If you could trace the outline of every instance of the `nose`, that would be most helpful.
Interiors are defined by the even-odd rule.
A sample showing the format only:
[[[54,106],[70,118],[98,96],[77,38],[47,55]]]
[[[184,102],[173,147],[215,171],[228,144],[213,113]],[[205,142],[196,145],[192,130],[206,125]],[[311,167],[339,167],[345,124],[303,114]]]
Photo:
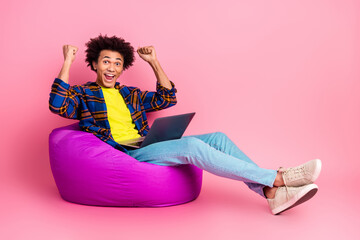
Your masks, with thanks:
[[[114,68],[113,64],[109,64],[108,67],[108,69],[107,70],[112,72],[113,70],[114,72]]]

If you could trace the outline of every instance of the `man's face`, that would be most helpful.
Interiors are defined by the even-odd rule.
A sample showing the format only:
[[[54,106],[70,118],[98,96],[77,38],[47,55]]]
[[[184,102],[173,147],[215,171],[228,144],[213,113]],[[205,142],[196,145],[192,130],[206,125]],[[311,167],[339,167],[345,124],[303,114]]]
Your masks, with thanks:
[[[99,55],[98,62],[93,62],[93,67],[96,69],[97,73],[97,79],[96,81],[100,86],[108,88],[114,88],[117,79],[121,74],[123,70],[124,59],[122,55],[118,52],[109,50],[102,50]]]

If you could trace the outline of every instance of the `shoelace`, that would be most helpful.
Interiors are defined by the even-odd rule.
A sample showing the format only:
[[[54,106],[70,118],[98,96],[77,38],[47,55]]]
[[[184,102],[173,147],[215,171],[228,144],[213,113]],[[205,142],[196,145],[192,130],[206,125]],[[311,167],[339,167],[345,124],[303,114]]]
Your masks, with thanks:
[[[300,166],[302,167],[291,168],[285,169],[282,167],[281,167],[277,170],[282,173],[282,177],[284,182],[286,193],[287,200],[291,199],[290,198],[289,195],[289,191],[285,177],[287,175],[292,174],[293,176],[294,177],[289,179],[297,179],[303,176],[303,174],[305,171],[305,166]]]
[[[283,179],[286,192],[286,197],[289,202],[290,197],[289,195],[289,191],[286,181],[284,177],[284,174],[286,174],[285,169],[283,167],[279,167],[278,171],[281,173],[282,173],[282,177]]]
[[[290,168],[289,168],[285,170],[283,170],[283,176],[290,175],[290,176],[293,175],[293,177],[289,178],[292,179],[297,179],[301,178],[304,174],[305,170],[305,166],[300,166],[302,167]],[[284,181],[285,183],[285,178]]]

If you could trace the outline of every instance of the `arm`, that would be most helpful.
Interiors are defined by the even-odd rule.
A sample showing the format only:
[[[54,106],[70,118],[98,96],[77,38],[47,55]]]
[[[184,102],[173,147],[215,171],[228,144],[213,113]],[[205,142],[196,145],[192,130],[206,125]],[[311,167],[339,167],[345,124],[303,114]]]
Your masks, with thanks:
[[[155,49],[153,46],[150,46],[146,47],[138,48],[137,51],[140,57],[144,60],[149,63],[153,70],[156,76],[158,83],[164,87],[168,89],[172,89],[172,85],[169,80],[167,76],[161,66],[158,60],[156,54]]]
[[[70,67],[75,58],[75,55],[77,51],[77,47],[69,45],[63,45],[64,62],[62,68],[58,76],[53,83],[50,95],[49,102],[49,107],[52,112],[66,118],[74,119],[78,119],[78,110],[80,99],[79,93],[73,88],[68,84]]]
[[[148,112],[161,110],[173,106],[177,103],[176,95],[175,94],[177,91],[172,82],[170,82],[172,88],[170,89],[164,87],[158,83],[157,84],[157,90],[156,92],[148,91],[140,91],[140,95],[143,105],[145,111]]]
[[[167,108],[172,106],[176,104],[177,100],[175,94],[177,90],[175,89],[174,85],[168,78],[161,66],[156,56],[154,47],[151,46],[149,47],[138,48],[137,52],[142,59],[149,63],[153,70],[157,79],[157,92],[151,92],[147,91],[141,92],[141,97],[145,111],[149,112],[151,111],[155,111]]]
[[[62,67],[58,76],[58,78],[62,80],[66,83],[68,83],[69,79],[69,76],[70,68],[72,64],[75,59],[76,52],[78,51],[78,48],[74,46],[68,45],[64,45],[63,48],[64,62]]]

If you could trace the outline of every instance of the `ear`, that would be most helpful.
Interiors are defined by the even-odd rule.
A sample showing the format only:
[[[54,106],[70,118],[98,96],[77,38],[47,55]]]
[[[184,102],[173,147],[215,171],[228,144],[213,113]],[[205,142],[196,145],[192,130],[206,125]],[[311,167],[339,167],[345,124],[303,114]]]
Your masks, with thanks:
[[[94,60],[92,63],[92,65],[96,72],[97,68],[97,64]]]

